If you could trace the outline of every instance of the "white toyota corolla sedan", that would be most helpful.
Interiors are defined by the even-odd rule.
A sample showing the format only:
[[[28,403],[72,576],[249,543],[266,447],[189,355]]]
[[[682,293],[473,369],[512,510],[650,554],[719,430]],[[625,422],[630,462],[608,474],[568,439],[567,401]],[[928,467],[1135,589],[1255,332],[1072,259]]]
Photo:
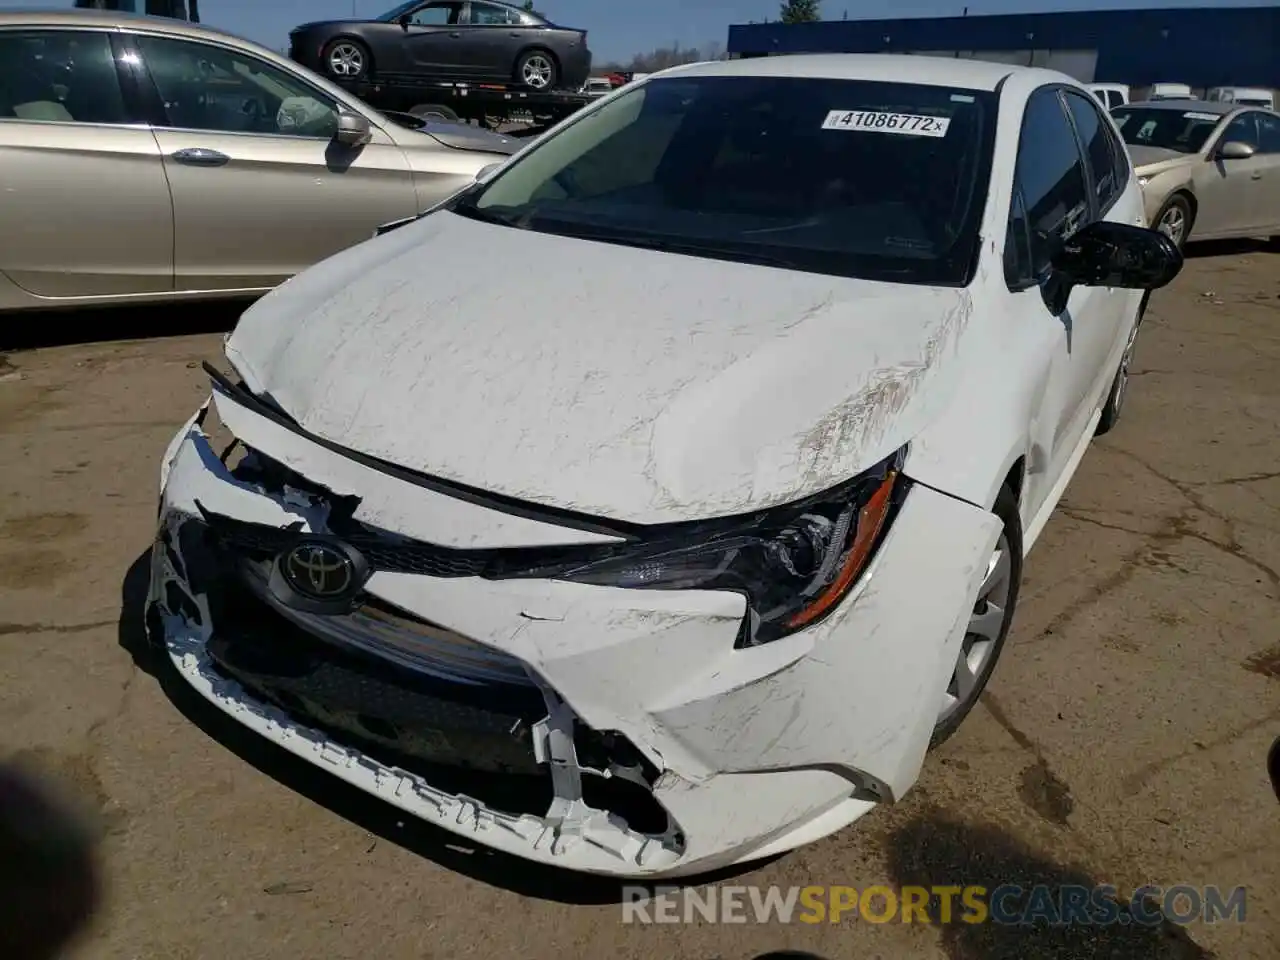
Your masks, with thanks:
[[[225,347],[233,378],[210,369],[212,395],[166,450],[148,615],[149,632],[196,691],[268,740],[405,811],[476,842],[546,864],[619,876],[676,876],[755,859],[817,839],[909,791],[927,753],[972,710],[1002,650],[1028,552],[1094,436],[1117,421],[1146,292],[1169,282],[1182,266],[1176,247],[1143,224],[1142,197],[1113,124],[1085,89],[1063,74],[962,60],[883,56],[798,56],[685,66],[651,77],[581,112],[449,202],[300,274],[247,310]]]

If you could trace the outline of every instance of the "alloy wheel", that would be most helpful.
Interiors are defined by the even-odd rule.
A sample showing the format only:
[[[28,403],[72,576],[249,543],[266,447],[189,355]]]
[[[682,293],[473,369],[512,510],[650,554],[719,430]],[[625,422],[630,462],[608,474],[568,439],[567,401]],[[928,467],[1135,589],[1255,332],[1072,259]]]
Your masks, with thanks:
[[[980,694],[987,676],[992,670],[1002,630],[1009,614],[1013,583],[1010,547],[1006,534],[1002,532],[978,593],[952,677],[939,706],[937,725],[942,725],[959,712],[967,710],[975,698]]]
[[[1158,231],[1165,234],[1176,245],[1181,247],[1186,232],[1186,218],[1183,209],[1175,203],[1169,207],[1161,217],[1157,227]]]
[[[553,76],[554,68],[551,62],[544,54],[534,54],[524,61],[521,73],[523,82],[531,88],[542,89],[549,85]]]
[[[1113,404],[1113,408],[1117,413],[1123,404],[1127,387],[1131,362],[1134,355],[1140,321],[1135,323],[1129,335],[1125,349],[1121,359],[1117,376]]]
[[[352,77],[361,74],[364,68],[364,55],[362,51],[351,43],[341,43],[334,47],[330,53],[328,63],[331,73],[338,76]]]

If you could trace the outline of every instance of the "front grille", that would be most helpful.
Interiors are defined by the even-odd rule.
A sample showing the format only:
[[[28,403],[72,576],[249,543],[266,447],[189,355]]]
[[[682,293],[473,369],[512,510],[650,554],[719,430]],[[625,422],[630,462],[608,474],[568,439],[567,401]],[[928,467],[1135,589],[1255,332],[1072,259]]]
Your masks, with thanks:
[[[199,624],[200,614],[186,594],[205,596],[214,632],[206,646],[216,672],[239,683],[253,698],[275,705],[298,722],[381,762],[419,775],[443,792],[472,797],[488,808],[512,814],[546,815],[554,795],[548,767],[535,761],[532,727],[547,717],[546,702],[517,659],[369,599],[355,613],[328,617],[278,609],[260,595],[260,568],[199,520],[185,521],[173,539],[166,530],[160,536],[187,588],[171,580],[166,606]],[[633,829],[655,837],[667,830],[667,815],[650,790],[660,773],[622,733],[595,730],[575,719],[572,736],[584,775],[582,786],[587,804],[620,817]],[[380,650],[353,640],[371,620],[392,632],[381,637],[391,645]],[[397,650],[418,658],[409,664],[394,656]],[[434,648],[422,640],[431,637],[448,643]]]
[[[375,570],[443,578],[475,577],[482,575],[488,566],[488,558],[472,551],[466,552],[375,532],[349,521],[340,535],[342,540],[358,550]],[[206,514],[205,518],[212,531],[227,547],[259,559],[277,555],[290,547],[297,538],[297,532],[279,528],[251,523],[215,514]]]

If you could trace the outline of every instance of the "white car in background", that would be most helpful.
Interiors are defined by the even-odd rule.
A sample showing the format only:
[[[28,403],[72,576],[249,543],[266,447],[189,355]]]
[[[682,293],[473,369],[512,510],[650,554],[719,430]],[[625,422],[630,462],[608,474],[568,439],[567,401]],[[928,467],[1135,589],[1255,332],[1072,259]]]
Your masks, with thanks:
[[[760,858],[825,836],[913,786],[930,745],[946,738],[974,706],[1004,645],[1029,551],[1093,438],[1119,416],[1145,293],[1175,276],[1182,258],[1166,237],[1142,227],[1142,196],[1112,122],[1085,88],[1060,73],[955,59],[842,54],[703,63],[662,72],[584,110],[458,199],[300,275],[247,310],[225,348],[235,379],[211,371],[213,394],[166,450],[148,617],[151,634],[190,685],[243,725],[376,797],[475,842],[546,864],[615,876],[676,876]],[[211,442],[225,430],[236,442],[220,456]]]
[[[1163,82],[1153,83],[1149,91],[1147,99],[1151,101],[1197,99],[1191,87],[1185,83]]]
[[[1233,87],[1216,87],[1209,90],[1206,95],[1206,101],[1230,103],[1240,107],[1258,107],[1268,110],[1274,111],[1276,107],[1275,95],[1273,90],[1265,88]]]
[[[1091,83],[1087,88],[1099,101],[1105,107],[1109,109],[1129,103],[1131,98],[1130,88],[1127,84],[1111,83]]]

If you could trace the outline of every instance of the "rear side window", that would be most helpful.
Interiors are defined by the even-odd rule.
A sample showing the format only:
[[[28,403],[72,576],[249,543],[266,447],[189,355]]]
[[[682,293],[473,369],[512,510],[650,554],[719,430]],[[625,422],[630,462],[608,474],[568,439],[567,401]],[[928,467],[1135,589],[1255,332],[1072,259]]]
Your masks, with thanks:
[[[0,119],[72,123],[123,124],[130,122],[124,103],[110,41],[107,32],[43,31],[0,31]]]
[[[1028,101],[1021,132],[1015,176],[1015,188],[1023,196],[1030,236],[1030,253],[1032,272],[1038,273],[1066,239],[1088,221],[1091,209],[1090,200],[1091,188],[1087,185],[1085,169],[1074,131],[1057,89],[1044,88],[1035,92]]]
[[[1118,165],[1119,158],[1107,123],[1093,103],[1085,96],[1069,90],[1065,92],[1065,99],[1071,112],[1079,137],[1089,161],[1090,178],[1100,215],[1105,212],[1124,189],[1127,167]]]
[[[470,23],[474,25],[519,25],[521,20],[517,12],[503,7],[481,2],[472,2],[470,6]]]

